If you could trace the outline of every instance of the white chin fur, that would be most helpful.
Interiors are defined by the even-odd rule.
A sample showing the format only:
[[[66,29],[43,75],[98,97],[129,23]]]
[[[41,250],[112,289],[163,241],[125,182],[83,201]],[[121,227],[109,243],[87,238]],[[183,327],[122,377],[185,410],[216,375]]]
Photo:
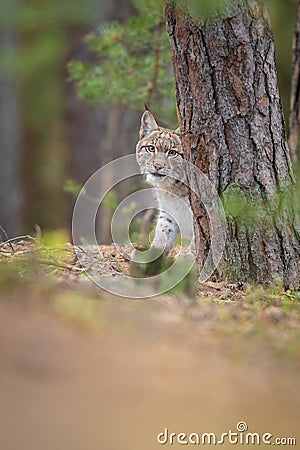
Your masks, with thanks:
[[[147,182],[152,184],[156,185],[163,181],[167,177],[157,176],[156,176],[152,174],[147,174],[146,177]]]

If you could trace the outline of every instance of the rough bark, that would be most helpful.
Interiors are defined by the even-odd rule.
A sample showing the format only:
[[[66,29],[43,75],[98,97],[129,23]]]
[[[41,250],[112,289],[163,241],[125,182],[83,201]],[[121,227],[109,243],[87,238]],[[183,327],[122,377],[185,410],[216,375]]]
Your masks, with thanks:
[[[228,199],[236,199],[237,209],[241,200],[245,201],[252,213],[244,215],[239,212],[227,211],[227,237],[222,266],[223,275],[233,282],[242,281],[266,282],[279,277],[283,279],[286,287],[296,287],[299,283],[299,227],[296,220],[291,197],[294,181],[277,82],[272,31],[266,14],[256,2],[238,1],[221,17],[212,21],[202,22],[198,19],[192,19],[188,13],[169,3],[166,8],[166,21],[171,47],[176,84],[176,95],[180,125],[182,130],[185,157],[209,177],[226,205]],[[211,237],[209,222],[205,211],[195,195],[191,195],[191,202],[196,222],[195,230],[197,247],[200,251],[199,268],[203,263],[203,257],[207,254]]]
[[[298,0],[298,15],[294,34],[293,43],[292,77],[291,90],[290,106],[289,129],[289,145],[291,152],[292,157],[295,162],[298,158],[298,143],[299,139],[300,119],[300,0]]]

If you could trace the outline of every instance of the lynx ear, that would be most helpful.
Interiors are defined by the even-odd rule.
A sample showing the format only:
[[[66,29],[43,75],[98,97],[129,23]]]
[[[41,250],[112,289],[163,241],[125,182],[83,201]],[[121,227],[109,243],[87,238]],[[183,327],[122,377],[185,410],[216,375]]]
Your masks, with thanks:
[[[158,128],[157,122],[155,120],[151,112],[146,110],[143,114],[141,120],[141,125],[139,133],[140,139],[142,139],[149,135],[153,131]]]
[[[176,134],[180,136],[181,136],[181,130],[179,126],[175,131]]]

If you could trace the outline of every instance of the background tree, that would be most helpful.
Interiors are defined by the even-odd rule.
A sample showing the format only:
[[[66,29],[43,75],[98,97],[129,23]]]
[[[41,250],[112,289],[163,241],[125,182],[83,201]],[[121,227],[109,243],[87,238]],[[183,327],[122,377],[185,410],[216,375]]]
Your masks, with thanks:
[[[19,170],[21,162],[21,136],[20,99],[19,84],[10,62],[15,59],[18,52],[18,45],[19,37],[17,31],[14,29],[12,21],[19,3],[18,0],[13,0],[8,2],[2,11],[6,13],[8,18],[10,18],[5,27],[0,28],[0,47],[2,50],[2,59],[5,59],[0,68],[0,178],[1,182],[0,197],[0,224],[9,236],[13,236],[19,229],[21,222],[21,214],[22,200],[21,185],[19,175]],[[5,238],[0,230],[0,240]]]
[[[66,0],[62,1],[54,0],[21,0],[15,13],[16,17],[14,24],[19,33],[20,39],[20,58],[15,66],[19,77],[21,99],[20,112],[22,120],[23,130],[21,176],[24,200],[23,219],[23,229],[31,234],[36,223],[44,230],[66,228],[68,224],[66,213],[67,199],[63,189],[66,178],[65,171],[70,152],[67,141],[64,120],[64,87],[67,81],[64,68],[66,51],[70,44],[69,37],[70,30],[77,29],[83,29],[87,26],[92,26],[92,19],[96,14],[96,0],[88,0],[84,4],[78,0]]]
[[[176,98],[186,158],[208,176],[222,197],[227,215],[227,239],[223,262],[223,274],[230,280],[264,282],[279,277],[284,279],[286,286],[296,287],[299,283],[299,224],[295,216],[291,193],[294,187],[294,179],[286,137],[282,110],[278,88],[274,54],[274,43],[270,23],[260,3],[235,1],[228,10],[223,10],[220,17],[210,21],[200,21],[185,10],[169,3],[166,10],[166,17],[171,46],[176,84]],[[210,234],[208,219],[202,206],[195,196],[191,194],[192,206],[196,221],[196,241],[200,251],[199,266],[207,253]]]
[[[291,95],[290,106],[289,129],[289,145],[291,152],[292,157],[295,162],[298,158],[298,143],[299,139],[300,119],[300,0],[298,0],[298,10],[297,21],[294,34],[293,43],[293,51],[292,72]]]

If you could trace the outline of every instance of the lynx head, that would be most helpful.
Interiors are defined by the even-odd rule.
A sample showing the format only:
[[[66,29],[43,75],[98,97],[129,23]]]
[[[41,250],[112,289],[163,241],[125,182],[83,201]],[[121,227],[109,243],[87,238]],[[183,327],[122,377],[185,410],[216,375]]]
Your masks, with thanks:
[[[148,182],[157,187],[166,188],[170,187],[178,182],[178,178],[182,180],[183,160],[183,151],[181,141],[180,133],[179,129],[175,130],[170,130],[165,128],[159,127],[154,117],[149,111],[145,111],[142,116],[138,142],[136,148],[136,157],[142,173],[145,174]]]

